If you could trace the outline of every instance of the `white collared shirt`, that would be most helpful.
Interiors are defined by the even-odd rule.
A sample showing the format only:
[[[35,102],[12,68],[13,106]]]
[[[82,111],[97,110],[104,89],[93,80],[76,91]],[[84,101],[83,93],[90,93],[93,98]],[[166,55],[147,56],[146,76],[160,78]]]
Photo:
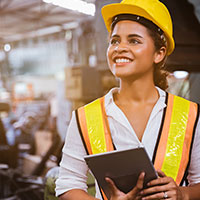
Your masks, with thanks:
[[[150,158],[153,158],[153,153],[156,143],[162,119],[163,111],[166,106],[165,101],[166,97],[166,93],[161,89],[156,87],[158,91],[160,96],[152,111],[150,116],[141,141],[141,143],[134,130],[125,115],[115,103],[113,99],[113,95],[119,88],[113,88],[110,92],[106,94],[105,99],[105,108],[109,123],[112,139],[115,146],[117,150],[121,150],[131,148],[135,148],[139,147],[144,146]],[[64,194],[63,193],[72,189],[81,189],[87,191],[87,183],[86,185],[88,168],[83,158],[86,154],[78,129],[74,111],[72,117],[67,133],[64,147],[63,148],[63,154],[62,159],[60,164],[60,168],[59,177],[56,182],[56,195]],[[188,178],[190,184],[200,183],[200,152],[199,154],[200,146],[200,119],[197,125],[193,146]],[[98,187],[96,187],[96,197],[101,199]]]

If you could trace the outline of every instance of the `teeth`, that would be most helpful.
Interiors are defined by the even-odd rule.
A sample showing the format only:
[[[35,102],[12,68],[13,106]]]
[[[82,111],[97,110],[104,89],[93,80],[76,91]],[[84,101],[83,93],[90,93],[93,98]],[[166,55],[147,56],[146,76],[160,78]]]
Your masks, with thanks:
[[[132,61],[130,59],[122,58],[118,58],[117,60],[116,58],[116,63],[128,63]]]

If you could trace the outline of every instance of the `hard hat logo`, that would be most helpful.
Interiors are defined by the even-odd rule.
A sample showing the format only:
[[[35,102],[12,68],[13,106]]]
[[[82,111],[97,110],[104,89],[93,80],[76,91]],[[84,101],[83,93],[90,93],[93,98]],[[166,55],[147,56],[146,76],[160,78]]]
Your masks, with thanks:
[[[145,18],[152,22],[161,29],[164,33],[166,37],[168,44],[167,55],[169,55],[173,52],[175,44],[174,45],[173,32],[173,27],[171,17],[169,12],[165,5],[158,0],[122,0],[121,3],[116,3],[107,5],[102,8],[102,14],[106,27],[109,33],[111,30],[111,25],[114,17],[121,14],[128,14],[137,15]]]

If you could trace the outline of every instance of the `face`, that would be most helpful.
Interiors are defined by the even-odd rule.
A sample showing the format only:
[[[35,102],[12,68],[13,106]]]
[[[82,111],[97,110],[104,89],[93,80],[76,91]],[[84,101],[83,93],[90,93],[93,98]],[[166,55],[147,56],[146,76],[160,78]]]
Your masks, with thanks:
[[[114,75],[120,78],[131,78],[145,76],[153,77],[153,66],[158,60],[157,56],[159,56],[155,49],[154,42],[148,32],[147,28],[140,24],[133,21],[125,20],[123,21],[119,21],[115,26],[112,32],[110,37],[109,46],[107,50],[107,59],[110,69]]]

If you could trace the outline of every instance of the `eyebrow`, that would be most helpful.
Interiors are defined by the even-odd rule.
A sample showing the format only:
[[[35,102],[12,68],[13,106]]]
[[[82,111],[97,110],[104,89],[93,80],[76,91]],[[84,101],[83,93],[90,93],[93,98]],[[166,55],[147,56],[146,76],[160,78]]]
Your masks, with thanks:
[[[143,38],[143,37],[137,34],[131,34],[127,36],[129,37],[127,38],[136,37]]]
[[[128,38],[136,37],[140,38],[144,38],[143,37],[137,34],[130,34],[129,33]],[[111,35],[111,38],[115,37],[120,38],[120,36],[116,34],[115,35]]]
[[[118,37],[119,39],[120,36],[116,34],[115,35],[111,35],[111,38],[116,37]]]

